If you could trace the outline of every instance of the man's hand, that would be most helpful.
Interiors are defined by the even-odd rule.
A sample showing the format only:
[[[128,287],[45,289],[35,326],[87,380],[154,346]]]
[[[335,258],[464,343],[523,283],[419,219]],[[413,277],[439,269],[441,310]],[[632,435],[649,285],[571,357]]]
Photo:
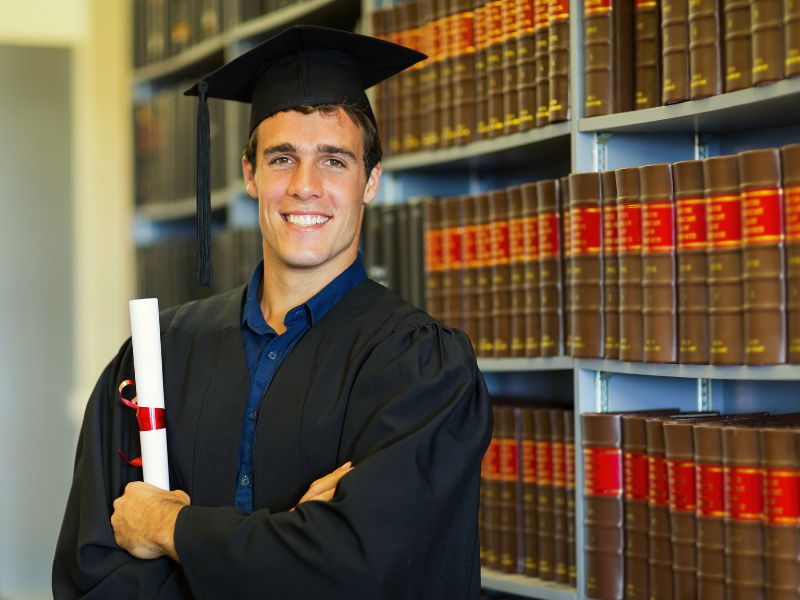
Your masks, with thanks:
[[[332,499],[339,481],[342,477],[353,469],[352,463],[348,461],[334,471],[323,477],[313,482],[298,503],[298,505],[308,501],[328,501]]]
[[[179,562],[174,545],[174,530],[178,514],[181,508],[190,504],[190,497],[181,490],[165,491],[144,482],[131,482],[126,487],[123,495],[114,501],[114,511],[111,517],[111,523],[117,544],[136,558],[151,559],[166,555]]]

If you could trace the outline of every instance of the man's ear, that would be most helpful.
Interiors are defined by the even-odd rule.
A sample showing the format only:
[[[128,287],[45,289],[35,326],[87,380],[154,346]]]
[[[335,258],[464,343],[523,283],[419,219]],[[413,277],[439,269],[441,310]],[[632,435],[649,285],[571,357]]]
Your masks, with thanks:
[[[371,203],[377,195],[379,187],[382,170],[382,165],[379,161],[376,166],[371,171],[367,179],[364,195],[363,203],[366,205]]]
[[[247,192],[253,199],[258,199],[258,195],[255,180],[255,169],[246,156],[242,156],[242,164],[243,176]]]

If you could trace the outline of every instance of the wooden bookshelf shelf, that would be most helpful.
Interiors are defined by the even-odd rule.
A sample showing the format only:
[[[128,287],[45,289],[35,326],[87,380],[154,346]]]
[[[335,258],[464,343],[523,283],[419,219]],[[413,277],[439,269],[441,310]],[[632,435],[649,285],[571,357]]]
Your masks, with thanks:
[[[794,78],[698,100],[641,110],[598,117],[584,118],[579,121],[579,131],[585,133],[592,132],[650,134],[698,133],[716,133],[795,125],[800,125],[800,78]]]
[[[180,53],[160,61],[137,68],[134,73],[134,82],[136,87],[148,85],[159,87],[164,86],[196,76],[200,76],[222,65],[224,61],[226,38],[225,34],[220,34],[193,45]]]
[[[483,568],[481,572],[481,585],[485,589],[513,594],[528,598],[534,598],[542,600],[575,600],[577,592],[574,588],[520,575],[510,575]]]
[[[636,363],[611,360],[588,359],[576,359],[574,368],[610,373],[685,378],[725,380],[781,380],[785,381],[800,380],[800,365],[744,366],[683,365],[677,364]]]
[[[549,358],[479,358],[478,363],[480,370],[487,372],[507,372],[540,371],[569,370],[574,369],[574,358],[566,356],[560,356]]]
[[[196,211],[196,197],[188,197],[180,200],[144,205],[136,208],[136,217],[156,221],[183,219],[194,218]],[[226,188],[218,190],[212,191],[211,196],[211,207],[213,211],[227,207],[231,203],[233,195],[232,190]]]
[[[344,26],[348,20],[355,21],[360,8],[360,2],[356,0],[305,0],[288,6],[272,13],[235,25],[225,34],[227,39],[228,43],[240,42],[255,39],[263,39],[283,28],[301,22],[308,25],[321,25],[331,27]]]

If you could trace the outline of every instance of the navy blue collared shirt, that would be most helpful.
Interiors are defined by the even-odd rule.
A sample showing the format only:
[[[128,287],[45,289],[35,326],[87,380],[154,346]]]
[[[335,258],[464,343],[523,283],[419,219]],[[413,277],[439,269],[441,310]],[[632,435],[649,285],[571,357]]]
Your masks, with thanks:
[[[249,512],[253,512],[253,459],[255,447],[256,424],[261,401],[282,361],[291,351],[307,330],[315,324],[355,286],[367,277],[360,254],[354,262],[317,294],[303,304],[288,311],[284,320],[286,331],[279,336],[266,322],[260,307],[261,287],[263,280],[263,261],[255,268],[248,284],[241,322],[241,329],[250,379],[250,386],[241,437],[235,506]]]

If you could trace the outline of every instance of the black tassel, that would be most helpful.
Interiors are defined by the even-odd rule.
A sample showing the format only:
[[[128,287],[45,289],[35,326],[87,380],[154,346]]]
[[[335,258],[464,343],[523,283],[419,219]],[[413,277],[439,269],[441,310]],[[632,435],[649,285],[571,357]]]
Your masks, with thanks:
[[[197,164],[196,185],[197,189],[196,224],[197,245],[196,254],[197,263],[196,268],[196,281],[198,286],[209,286],[212,281],[211,234],[210,172],[210,128],[207,98],[208,85],[204,80],[198,83],[199,97],[197,119],[196,145],[197,151]]]

